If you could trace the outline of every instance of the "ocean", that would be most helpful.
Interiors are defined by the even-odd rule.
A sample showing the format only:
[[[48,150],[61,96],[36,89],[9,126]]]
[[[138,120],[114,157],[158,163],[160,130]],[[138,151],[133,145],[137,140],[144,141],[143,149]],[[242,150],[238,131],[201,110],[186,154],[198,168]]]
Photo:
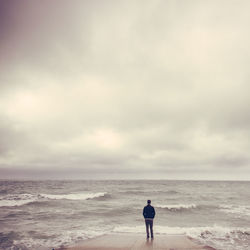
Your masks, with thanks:
[[[210,181],[185,181],[163,180],[112,180],[108,181],[86,180],[73,181],[69,180],[43,181],[19,181],[1,180],[0,185],[0,249],[9,249],[13,250],[20,249],[50,249],[62,246],[73,245],[77,242],[111,232],[128,232],[145,234],[145,226],[142,211],[148,199],[151,199],[156,211],[154,226],[155,237],[160,234],[185,234],[204,244],[218,249],[229,250],[239,250],[250,249],[250,182]]]

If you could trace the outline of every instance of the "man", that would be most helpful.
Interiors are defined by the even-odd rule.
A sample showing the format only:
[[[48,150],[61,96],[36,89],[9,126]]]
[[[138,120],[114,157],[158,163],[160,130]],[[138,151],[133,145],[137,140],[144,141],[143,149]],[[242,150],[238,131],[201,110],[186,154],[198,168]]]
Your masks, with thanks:
[[[155,216],[155,210],[153,206],[151,206],[151,200],[149,200],[147,201],[148,205],[144,207],[143,211],[143,215],[145,219],[145,223],[146,227],[147,238],[149,238],[149,226],[150,228],[151,238],[153,238],[153,220]]]

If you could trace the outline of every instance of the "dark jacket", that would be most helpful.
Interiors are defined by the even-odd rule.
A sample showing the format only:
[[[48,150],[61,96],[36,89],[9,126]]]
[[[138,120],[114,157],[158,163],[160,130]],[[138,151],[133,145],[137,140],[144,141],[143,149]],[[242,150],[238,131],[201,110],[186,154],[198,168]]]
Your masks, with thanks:
[[[148,205],[144,207],[143,211],[143,215],[145,219],[148,218],[152,218],[152,220],[155,216],[155,210],[153,206],[149,205]]]

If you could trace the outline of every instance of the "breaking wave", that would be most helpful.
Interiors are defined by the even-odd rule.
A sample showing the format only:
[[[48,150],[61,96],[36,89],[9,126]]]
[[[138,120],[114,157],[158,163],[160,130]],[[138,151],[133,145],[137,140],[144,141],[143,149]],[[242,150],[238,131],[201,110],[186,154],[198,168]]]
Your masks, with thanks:
[[[105,196],[106,192],[100,192],[96,193],[85,193],[61,194],[41,194],[41,197],[54,200],[66,199],[67,200],[85,200],[92,199]]]
[[[177,204],[173,205],[169,204],[165,205],[166,204],[159,204],[154,207],[158,208],[167,209],[167,210],[172,211],[180,211],[192,209],[196,208],[198,207],[194,204]]]
[[[239,215],[243,215],[243,216],[245,215],[250,216],[250,206],[238,205],[220,205],[219,207],[221,211],[228,213],[231,213]]]
[[[38,197],[34,195],[30,194],[18,194],[14,195],[9,195],[1,198],[0,201],[0,207],[5,207],[20,206],[37,201],[38,199]]]
[[[62,194],[40,194],[36,195],[30,194],[21,194],[11,195],[5,196],[0,198],[0,207],[9,207],[26,205],[27,204],[37,202],[41,202],[51,200],[85,200],[101,198],[105,197],[108,194],[105,192],[99,192],[95,193],[82,193]]]
[[[96,237],[104,234],[105,232],[90,230],[72,230],[68,231],[64,231],[59,234],[54,234],[50,235],[45,233],[41,234],[39,238],[37,236],[37,232],[33,232],[34,236],[29,238],[25,237],[21,237],[19,236],[18,238],[14,240],[10,240],[9,239],[7,243],[5,243],[6,249],[12,250],[13,249],[21,249],[25,250],[32,249],[50,249],[53,247],[57,248],[69,246],[79,241],[88,239]],[[4,238],[7,238],[6,235],[9,236],[9,234],[6,234]]]

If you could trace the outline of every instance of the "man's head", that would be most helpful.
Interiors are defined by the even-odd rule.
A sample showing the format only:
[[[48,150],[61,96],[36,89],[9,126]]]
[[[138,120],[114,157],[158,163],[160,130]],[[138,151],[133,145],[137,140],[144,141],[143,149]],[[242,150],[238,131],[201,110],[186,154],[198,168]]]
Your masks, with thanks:
[[[151,200],[149,200],[147,202],[149,206],[151,204]]]

